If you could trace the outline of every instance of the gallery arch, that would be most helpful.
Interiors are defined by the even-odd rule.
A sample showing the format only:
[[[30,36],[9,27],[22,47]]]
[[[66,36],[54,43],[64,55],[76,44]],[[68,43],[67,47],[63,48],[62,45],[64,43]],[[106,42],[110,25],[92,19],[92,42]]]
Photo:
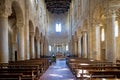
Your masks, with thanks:
[[[9,28],[8,32],[9,31],[8,37],[9,47],[9,61],[24,60],[24,55],[25,57],[24,52],[24,28],[23,30],[24,26],[23,13],[21,8],[18,2],[14,1],[13,1],[11,5],[11,12],[12,12],[10,16],[8,18]]]

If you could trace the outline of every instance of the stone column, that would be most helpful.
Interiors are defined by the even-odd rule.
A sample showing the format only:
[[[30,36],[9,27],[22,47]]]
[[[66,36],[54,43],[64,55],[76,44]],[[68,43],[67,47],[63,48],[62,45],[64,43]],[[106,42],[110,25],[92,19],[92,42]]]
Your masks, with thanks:
[[[75,55],[74,50],[74,36],[72,35],[71,47],[72,49],[72,55]]]
[[[35,57],[35,53],[34,40],[34,32],[30,32],[30,59],[34,59]]]
[[[44,55],[43,52],[44,47],[43,49],[44,45],[43,42],[43,38],[42,36],[40,48],[42,49],[40,49],[41,53],[40,53],[42,57]]]
[[[78,56],[78,43],[77,39],[74,39],[74,47],[75,53],[74,51],[75,56]]]
[[[9,59],[9,55],[8,52],[9,54],[8,45],[8,17],[6,16],[1,16],[0,14],[0,63],[8,63]]]
[[[81,54],[81,37],[78,37],[78,57],[82,57]]]
[[[44,47],[44,55],[47,56],[46,49],[46,44],[47,46],[46,40],[45,38]]]
[[[46,45],[47,45],[46,39],[45,38],[44,47],[44,52],[45,56],[47,56],[47,52],[46,54],[47,49]]]
[[[83,36],[83,58],[88,58],[87,47],[87,31],[84,31],[82,32]]]
[[[111,11],[111,9],[107,16],[106,21],[107,21],[107,25],[106,34],[107,34],[105,40],[106,38],[106,57],[107,61],[112,61],[110,62],[116,63],[116,45],[115,32],[115,19],[116,15],[114,10]]]
[[[40,40],[38,36],[36,37],[37,49],[37,56],[35,57],[40,58]]]
[[[97,60],[101,60],[101,54],[100,41],[100,26],[101,28],[100,24],[96,24],[96,58]]]
[[[13,47],[12,56],[12,61],[16,61],[17,59],[18,50],[17,41],[17,32],[18,30],[16,26],[13,30],[14,34],[12,36],[12,49]]]
[[[18,60],[25,60],[24,47],[24,31],[23,24],[17,24],[18,29],[19,27],[18,34],[18,38],[19,36],[18,41]]]
[[[118,30],[118,42],[117,47],[118,51],[117,49],[116,59],[118,59],[119,61],[120,57],[120,53],[119,55],[120,49],[120,45],[119,47],[120,43],[120,18],[118,21],[118,27],[119,25]]]

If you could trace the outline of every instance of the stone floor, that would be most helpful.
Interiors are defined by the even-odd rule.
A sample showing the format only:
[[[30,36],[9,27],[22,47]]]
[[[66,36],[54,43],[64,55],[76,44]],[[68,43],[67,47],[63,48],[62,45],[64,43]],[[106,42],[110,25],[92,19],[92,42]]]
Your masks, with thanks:
[[[70,70],[66,64],[66,63],[65,59],[59,59],[55,62],[57,63],[52,64],[45,73],[41,76],[40,80],[82,80],[80,79],[76,79],[75,77]],[[120,79],[109,79],[101,78],[97,78],[95,79],[91,79],[94,80],[120,80]],[[89,79],[82,79],[85,80],[91,80]]]
[[[77,80],[73,74],[71,72],[66,64],[66,63],[65,59],[57,59],[55,64],[54,62],[48,69],[41,77],[40,80]]]

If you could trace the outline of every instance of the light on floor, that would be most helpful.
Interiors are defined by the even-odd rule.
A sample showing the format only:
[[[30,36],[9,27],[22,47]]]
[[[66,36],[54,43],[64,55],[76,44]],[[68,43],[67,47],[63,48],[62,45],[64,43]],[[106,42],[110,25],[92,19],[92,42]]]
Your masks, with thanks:
[[[59,77],[64,77],[62,75],[56,74],[49,74],[50,76]]]

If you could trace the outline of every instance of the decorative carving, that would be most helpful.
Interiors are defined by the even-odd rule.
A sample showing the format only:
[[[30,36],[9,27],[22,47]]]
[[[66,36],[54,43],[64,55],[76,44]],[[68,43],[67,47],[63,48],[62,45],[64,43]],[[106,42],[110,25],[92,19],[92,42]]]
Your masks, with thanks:
[[[4,0],[0,0],[0,16],[3,17],[8,17],[8,16],[11,12],[11,8],[9,8],[9,5],[5,5],[9,3],[7,3],[9,0],[8,1]]]
[[[34,37],[34,32],[30,32],[30,36],[33,37]]]

